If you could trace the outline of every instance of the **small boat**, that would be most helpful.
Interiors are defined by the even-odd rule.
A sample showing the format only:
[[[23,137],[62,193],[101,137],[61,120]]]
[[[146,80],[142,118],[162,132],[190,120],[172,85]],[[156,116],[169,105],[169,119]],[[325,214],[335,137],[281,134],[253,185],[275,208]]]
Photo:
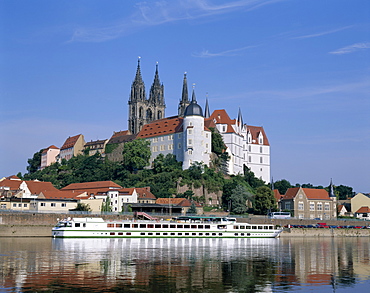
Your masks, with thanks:
[[[166,220],[159,220],[153,218],[149,220],[139,220],[135,219],[131,220],[107,221],[101,218],[69,218],[58,222],[56,226],[52,228],[52,236],[55,238],[276,238],[283,230],[271,224],[257,224],[237,223],[235,218],[220,217],[182,216]]]

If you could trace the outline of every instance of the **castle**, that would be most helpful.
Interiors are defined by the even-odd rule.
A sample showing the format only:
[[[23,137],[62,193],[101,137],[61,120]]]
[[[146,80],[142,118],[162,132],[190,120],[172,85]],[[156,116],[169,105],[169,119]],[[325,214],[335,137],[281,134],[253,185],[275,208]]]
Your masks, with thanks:
[[[129,108],[128,127],[132,134],[135,134],[137,138],[143,138],[150,141],[151,153],[150,163],[160,154],[174,154],[177,160],[183,162],[183,169],[187,169],[195,162],[202,162],[209,166],[211,162],[211,140],[212,134],[210,128],[212,127],[220,133],[227,148],[227,152],[230,158],[227,167],[227,173],[232,174],[243,173],[243,165],[247,166],[256,176],[266,182],[270,182],[270,146],[263,127],[244,124],[240,108],[237,119],[231,119],[225,110],[215,110],[211,115],[207,99],[204,113],[202,108],[197,102],[194,88],[193,87],[191,101],[188,95],[187,77],[184,73],[182,96],[178,108],[178,115],[165,118],[165,109],[164,86],[160,82],[157,63],[153,83],[150,89],[149,98],[146,98],[145,85],[142,78],[139,58],[135,78],[131,87],[131,92],[128,104]]]

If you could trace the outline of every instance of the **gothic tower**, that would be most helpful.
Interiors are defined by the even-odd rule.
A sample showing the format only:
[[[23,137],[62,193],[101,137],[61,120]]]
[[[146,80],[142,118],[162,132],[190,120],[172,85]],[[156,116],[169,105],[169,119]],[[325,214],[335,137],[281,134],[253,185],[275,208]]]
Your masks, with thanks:
[[[182,92],[182,98],[180,101],[178,109],[178,116],[183,118],[185,110],[188,105],[190,105],[190,102],[188,96],[188,90],[186,73],[184,73],[183,87]]]
[[[164,88],[163,84],[160,83],[158,71],[158,64],[156,65],[156,69],[154,81],[151,87],[149,95],[149,99],[146,98],[145,87],[141,74],[140,63],[140,58],[139,56],[137,68],[136,75],[131,87],[131,91],[129,101],[128,103],[129,107],[129,111],[128,128],[133,134],[137,134],[141,129],[144,125],[158,119],[165,117]]]

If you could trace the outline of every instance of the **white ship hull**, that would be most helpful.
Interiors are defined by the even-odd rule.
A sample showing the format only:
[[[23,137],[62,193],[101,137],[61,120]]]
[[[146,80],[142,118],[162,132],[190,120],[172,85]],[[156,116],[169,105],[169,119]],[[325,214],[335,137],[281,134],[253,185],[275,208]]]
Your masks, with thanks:
[[[75,218],[71,220],[66,220],[59,222],[57,226],[52,229],[52,236],[56,238],[274,238],[278,237],[282,230],[277,228],[270,224],[253,224],[239,223],[227,221],[190,222],[168,221],[113,221],[109,222],[99,218]]]

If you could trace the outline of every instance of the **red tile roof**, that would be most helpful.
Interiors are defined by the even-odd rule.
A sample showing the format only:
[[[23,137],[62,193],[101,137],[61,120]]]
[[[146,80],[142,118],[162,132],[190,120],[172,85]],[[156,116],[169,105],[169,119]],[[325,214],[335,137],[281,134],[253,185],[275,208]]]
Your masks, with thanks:
[[[80,133],[79,135],[78,135],[71,137],[67,138],[67,140],[66,140],[61,148],[61,150],[71,148],[74,146],[81,135]]]
[[[183,207],[190,207],[192,203],[191,201],[185,198],[159,198],[156,200],[156,204],[168,205],[169,204],[175,205]],[[199,203],[194,202],[197,207],[198,207],[202,206],[198,204]]]
[[[151,199],[156,200],[156,199],[155,195],[151,193],[150,188],[151,187],[145,187],[143,188],[135,188],[138,195],[138,199]]]
[[[119,143],[125,142],[129,142],[135,139],[136,137],[136,135],[131,133],[129,130],[124,131],[114,132],[111,138],[109,139],[108,144]]]
[[[269,141],[268,140],[265,132],[263,128],[264,127],[254,126],[247,125],[247,131],[251,131],[250,132],[252,136],[252,140],[255,140],[255,142],[252,141],[253,144],[259,144],[258,139],[259,134],[262,133],[263,137],[263,145],[269,145]]]
[[[144,125],[140,132],[138,133],[137,137],[140,138],[146,138],[165,135],[172,134],[183,131],[182,126],[183,118],[180,118],[176,116],[174,117],[166,118],[154,121],[148,124]]]
[[[284,196],[281,195],[278,189],[275,189],[273,190],[274,196],[277,202],[281,200],[280,199]]]
[[[103,188],[110,189],[120,189],[123,187],[111,181],[97,181],[95,182],[73,183],[68,185],[69,186],[64,187],[61,189],[62,191],[69,190],[85,190],[90,192],[91,189],[105,189]]]
[[[330,198],[328,192],[324,189],[315,189],[305,188],[301,188],[308,199],[314,200],[315,199],[329,200]],[[294,188],[289,188],[286,193],[283,197],[283,199],[293,199],[297,194],[300,188],[301,187],[296,187]]]
[[[44,154],[45,152],[46,154],[49,149],[60,149],[54,145],[52,145],[48,147],[49,148],[44,149],[42,153]]]
[[[370,213],[370,208],[367,206],[362,206],[361,208],[356,211],[356,213]]]

